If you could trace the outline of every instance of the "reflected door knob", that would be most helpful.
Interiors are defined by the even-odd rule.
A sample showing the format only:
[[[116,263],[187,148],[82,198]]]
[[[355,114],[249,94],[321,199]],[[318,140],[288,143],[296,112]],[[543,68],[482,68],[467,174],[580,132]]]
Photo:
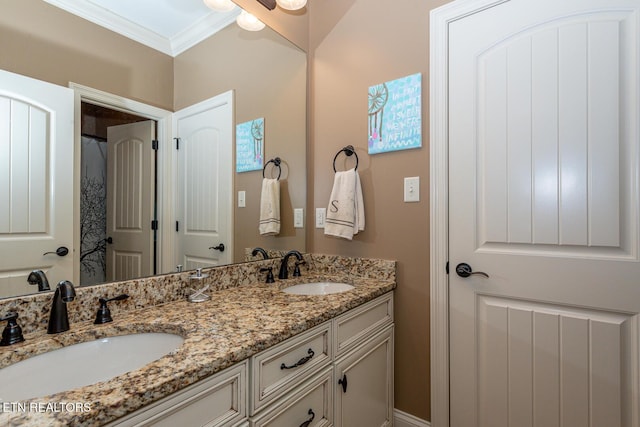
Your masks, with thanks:
[[[223,243],[218,244],[220,245],[209,247],[209,249],[218,250],[221,252],[224,252],[225,248],[225,247]]]
[[[46,252],[42,255],[55,254],[59,256],[62,257],[66,256],[69,252],[69,249],[66,247],[62,246],[58,248],[57,248],[55,252]]]
[[[456,266],[456,273],[461,277],[466,278],[472,275],[478,275],[482,276],[486,278],[490,278],[488,274],[483,272],[473,272],[473,271],[470,265],[466,263],[461,263]]]

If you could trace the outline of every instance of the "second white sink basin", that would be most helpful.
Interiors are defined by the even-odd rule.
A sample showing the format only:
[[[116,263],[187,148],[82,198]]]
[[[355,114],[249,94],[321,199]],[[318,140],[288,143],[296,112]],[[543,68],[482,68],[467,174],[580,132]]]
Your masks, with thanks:
[[[326,282],[315,282],[313,283],[307,283],[291,286],[283,289],[283,292],[291,294],[302,295],[323,295],[346,292],[354,288],[354,286],[346,283]]]
[[[6,367],[0,370],[0,401],[12,402],[40,397],[89,385],[108,380],[127,372],[139,369],[151,362],[160,358],[181,346],[185,339],[178,335],[166,333],[141,333],[99,339],[68,346],[35,356]]]

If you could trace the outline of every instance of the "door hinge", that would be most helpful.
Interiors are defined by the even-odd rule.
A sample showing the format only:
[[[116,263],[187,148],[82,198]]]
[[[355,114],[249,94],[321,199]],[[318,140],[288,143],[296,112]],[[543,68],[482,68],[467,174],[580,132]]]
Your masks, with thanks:
[[[179,232],[179,221],[176,221],[175,224],[175,231],[178,232]]]
[[[158,149],[159,144],[158,140],[152,140],[152,149],[157,151]]]
[[[176,150],[179,150],[180,142],[180,138],[178,137],[174,138],[173,138],[176,142]]]
[[[158,220],[152,220],[151,223],[151,229],[154,230],[158,230]]]
[[[449,261],[447,261],[446,264],[445,271],[446,269],[446,273],[448,276],[449,272]]]

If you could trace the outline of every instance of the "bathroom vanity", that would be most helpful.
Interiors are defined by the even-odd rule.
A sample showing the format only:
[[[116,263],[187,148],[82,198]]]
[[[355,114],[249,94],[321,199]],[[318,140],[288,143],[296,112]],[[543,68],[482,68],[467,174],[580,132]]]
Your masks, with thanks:
[[[393,294],[388,293],[380,297],[259,353],[249,359],[175,393],[115,421],[108,426],[174,426],[178,425],[239,426],[298,426],[310,419],[312,426],[391,426],[393,407]]]
[[[391,426],[393,407],[393,291],[395,284],[395,263],[391,261],[356,259],[322,255],[305,255],[307,267],[302,276],[267,284],[259,270],[275,260],[210,269],[212,285],[211,300],[200,303],[187,303],[183,297],[166,303],[127,310],[126,306],[112,308],[114,322],[102,326],[72,318],[70,331],[49,336],[38,331],[25,335],[26,342],[0,349],[0,362],[3,367],[42,352],[97,338],[137,333],[168,332],[181,335],[185,342],[175,350],[141,368],[99,383],[35,399],[40,402],[84,402],[90,405],[90,411],[68,412],[7,412],[0,414],[0,423],[35,425],[99,425],[122,426],[140,425],[275,426]],[[316,281],[339,282],[352,284],[354,289],[327,295],[292,295],[281,290],[294,285]],[[11,306],[0,303],[0,310],[25,308],[24,301]],[[114,289],[101,289],[110,293],[122,292],[124,284]],[[222,277],[215,272],[227,268]],[[83,299],[81,287],[77,299]]]

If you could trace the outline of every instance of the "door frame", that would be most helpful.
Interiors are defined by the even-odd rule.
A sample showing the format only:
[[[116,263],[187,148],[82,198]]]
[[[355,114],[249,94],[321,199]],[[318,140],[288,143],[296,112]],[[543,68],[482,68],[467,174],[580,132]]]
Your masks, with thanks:
[[[466,16],[511,0],[456,0],[431,11],[430,16],[430,70],[430,140],[429,145],[430,159],[430,319],[431,425],[435,427],[449,426],[449,283],[447,265],[449,252],[448,229],[448,103],[448,35],[450,23]]]
[[[157,177],[163,177],[157,181],[157,202],[158,208],[156,212],[159,223],[157,238],[157,249],[156,258],[158,265],[157,274],[170,271],[172,263],[174,238],[170,224],[174,224],[173,204],[168,202],[172,200],[173,188],[173,181],[172,156],[170,148],[171,136],[172,112],[99,90],[75,83],[69,82],[69,88],[74,90],[74,214],[79,219],[80,209],[79,197],[75,197],[80,191],[81,107],[81,103],[85,102],[133,114],[153,120],[157,122],[157,132],[156,137],[159,142],[158,158],[156,167]],[[80,229],[79,222],[74,227],[74,243],[79,249],[80,241]],[[79,267],[74,273],[73,283],[79,283]],[[74,253],[74,265],[79,265],[80,252]]]

